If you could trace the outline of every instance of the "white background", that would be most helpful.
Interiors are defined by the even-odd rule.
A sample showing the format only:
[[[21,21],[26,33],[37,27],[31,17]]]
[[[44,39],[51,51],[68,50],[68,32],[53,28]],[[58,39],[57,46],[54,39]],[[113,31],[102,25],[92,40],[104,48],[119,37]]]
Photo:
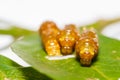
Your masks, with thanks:
[[[46,20],[52,20],[57,23],[58,26],[60,27],[64,27],[65,24],[72,23],[76,24],[77,26],[93,22],[99,19],[105,18],[106,19],[114,18],[116,17],[120,17],[120,0],[0,0],[0,20],[6,20],[14,24],[20,25],[25,28],[35,30],[37,30],[42,22]],[[120,24],[118,23],[119,24],[111,25],[110,24],[111,28],[104,30],[103,33],[108,36],[120,39],[120,27],[119,29]],[[0,54],[1,54],[10,58],[17,62],[18,62],[22,65],[27,66],[29,65],[26,64],[19,58],[9,49],[8,49],[0,52]],[[10,36],[0,36],[0,48],[4,46],[5,43],[8,44],[12,41],[12,37]],[[0,26],[0,28],[5,28],[5,26]],[[118,28],[115,28],[116,27]]]

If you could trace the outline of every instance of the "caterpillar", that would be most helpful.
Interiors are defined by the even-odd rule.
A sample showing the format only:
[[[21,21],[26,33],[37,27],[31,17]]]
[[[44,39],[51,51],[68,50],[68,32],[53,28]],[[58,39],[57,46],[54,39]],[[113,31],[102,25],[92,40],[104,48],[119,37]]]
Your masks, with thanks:
[[[43,22],[40,27],[39,32],[40,36],[41,36],[44,48],[48,55],[49,56],[56,56],[67,55],[72,54],[75,49],[76,53],[77,60],[78,58],[79,60],[81,64],[81,65],[85,66],[89,66],[91,65],[93,60],[95,59],[98,54],[98,50],[99,46],[98,41],[98,37],[95,31],[96,30],[90,30],[84,29],[82,33],[80,35],[79,32],[78,33],[77,29],[74,24],[72,24],[66,25],[64,29],[63,30],[59,30],[59,29],[55,23],[51,21],[45,21],[47,22]]]
[[[97,56],[98,52],[98,39],[97,35],[94,30],[83,30],[83,32],[80,36],[78,40],[77,39],[75,48],[76,52],[76,55],[77,57],[80,61],[81,65],[86,66],[90,66],[92,62],[93,59]]]
[[[45,50],[49,56],[57,56],[61,55],[60,50],[60,46],[56,38],[56,37],[59,33],[60,31],[55,23],[51,21],[46,21],[42,23],[39,30],[39,33],[42,39],[43,45],[45,49]]]
[[[75,26],[76,25],[70,24],[68,25],[66,25],[64,29],[60,31],[60,33],[57,37],[59,43],[61,48],[61,52],[63,55],[67,55],[71,54],[74,50],[75,42],[76,44],[77,34],[77,30]]]

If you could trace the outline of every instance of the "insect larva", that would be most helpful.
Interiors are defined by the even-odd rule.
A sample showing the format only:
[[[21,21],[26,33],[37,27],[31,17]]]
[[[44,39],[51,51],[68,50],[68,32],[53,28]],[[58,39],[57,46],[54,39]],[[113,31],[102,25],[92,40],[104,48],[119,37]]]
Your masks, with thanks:
[[[58,41],[60,45],[62,54],[65,55],[71,54],[73,52],[76,41],[77,35],[77,31],[75,25],[71,24],[70,25],[66,25],[64,29],[60,31],[60,33],[57,38],[58,38]]]
[[[57,56],[61,55],[60,52],[60,47],[58,41],[57,42],[56,37],[59,33],[59,30],[54,22],[50,21],[45,21],[47,22],[42,23],[41,27],[40,25],[39,33],[42,39],[43,44],[46,51],[49,56]]]
[[[76,48],[75,46],[76,52],[76,54],[79,59],[80,59],[80,63],[84,66],[90,66],[92,62],[93,59],[97,56],[98,52],[98,42],[97,33],[96,35],[95,31],[88,30],[84,30],[79,39],[76,43]]]

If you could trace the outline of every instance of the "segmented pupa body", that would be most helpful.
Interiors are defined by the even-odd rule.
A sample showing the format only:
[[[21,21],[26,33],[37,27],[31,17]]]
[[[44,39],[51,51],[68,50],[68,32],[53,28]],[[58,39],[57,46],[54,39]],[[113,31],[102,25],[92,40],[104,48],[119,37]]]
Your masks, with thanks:
[[[75,46],[76,51],[76,55],[78,58],[79,60],[80,58],[80,63],[84,66],[90,66],[92,62],[93,59],[97,56],[98,52],[98,39],[97,35],[94,30],[84,30],[82,34],[81,34],[79,39],[76,43],[76,48]]]
[[[57,37],[59,43],[61,48],[61,52],[63,55],[67,55],[71,54],[74,50],[74,48],[78,35],[77,30],[75,26],[76,25],[70,24],[68,25],[66,25],[64,29],[60,31],[60,33]]]
[[[44,47],[46,51],[49,56],[57,56],[61,55],[60,51],[60,47],[58,42],[56,38],[56,37],[59,33],[60,31],[55,23],[51,21],[45,21],[47,22],[43,22],[40,27],[39,32],[40,36],[41,36]]]

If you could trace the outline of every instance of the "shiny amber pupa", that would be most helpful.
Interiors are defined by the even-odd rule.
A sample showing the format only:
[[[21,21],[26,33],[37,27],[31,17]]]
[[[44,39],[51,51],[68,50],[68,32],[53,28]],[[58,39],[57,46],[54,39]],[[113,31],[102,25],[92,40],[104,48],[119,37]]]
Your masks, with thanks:
[[[59,43],[61,48],[61,52],[63,55],[67,55],[71,54],[74,50],[74,48],[78,35],[77,37],[78,32],[77,34],[77,30],[75,26],[76,25],[70,24],[68,25],[66,25],[64,29],[60,31],[60,33],[57,37],[57,39]]]
[[[57,56],[61,55],[60,51],[60,47],[58,42],[56,38],[56,37],[59,33],[60,31],[54,22],[50,21],[45,21],[47,22],[43,22],[40,27],[39,32],[40,35],[42,39],[43,45],[46,51],[49,56]]]
[[[90,66],[92,62],[93,59],[97,56],[98,52],[98,39],[97,35],[94,30],[83,30],[83,33],[81,34],[79,39],[76,43],[76,48],[75,46],[76,51],[76,55],[79,60],[80,58],[80,61],[81,65],[86,66]]]

